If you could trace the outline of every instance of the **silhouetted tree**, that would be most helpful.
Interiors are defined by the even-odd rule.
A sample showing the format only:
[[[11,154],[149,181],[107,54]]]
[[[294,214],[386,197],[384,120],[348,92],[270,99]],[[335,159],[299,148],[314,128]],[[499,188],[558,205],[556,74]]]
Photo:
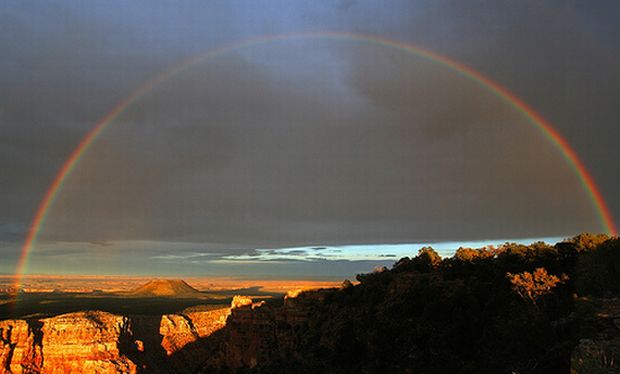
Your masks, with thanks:
[[[431,247],[423,247],[418,251],[418,255],[412,260],[412,264],[415,269],[421,272],[426,272],[434,270],[438,268],[441,264],[442,260],[438,253]]]
[[[341,288],[345,289],[349,289],[349,288],[353,287],[353,286],[352,282],[348,279],[345,279],[342,283]]]
[[[573,297],[575,283],[580,295],[620,295],[620,238],[610,239],[603,235],[582,234],[554,246],[539,242],[528,245],[507,243],[497,248],[459,248],[452,258],[443,259],[430,247],[422,248],[414,258],[405,257],[397,261],[391,270],[382,270],[356,276],[360,283],[355,285],[345,281],[342,288],[324,292],[320,298],[308,298],[305,307],[311,310],[306,324],[285,330],[294,336],[281,339],[290,343],[290,352],[279,355],[285,363],[277,362],[271,371],[257,367],[255,372],[276,372],[284,367],[301,372],[361,373],[384,372],[449,373],[566,373],[570,371],[570,354],[581,338],[592,336],[601,328],[595,318],[595,299],[590,298],[593,306],[584,308],[583,299]]]
[[[565,243],[572,244],[576,252],[580,253],[585,251],[589,251],[594,249],[609,239],[609,236],[604,234],[600,234],[582,233],[564,242]]]
[[[584,295],[591,294],[597,296],[616,295],[620,295],[620,238],[614,238],[608,240],[594,248],[579,256],[576,267],[577,278],[576,283],[577,290],[579,294]]]

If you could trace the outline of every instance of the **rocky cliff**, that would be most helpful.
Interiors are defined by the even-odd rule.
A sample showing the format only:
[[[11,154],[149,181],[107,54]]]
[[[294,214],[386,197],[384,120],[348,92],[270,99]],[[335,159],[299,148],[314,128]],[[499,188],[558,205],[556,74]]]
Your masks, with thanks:
[[[300,361],[302,353],[299,349],[303,332],[313,328],[318,330],[317,326],[308,325],[312,321],[311,314],[320,312],[325,301],[335,290],[330,288],[308,292],[294,292],[285,297],[282,305],[275,304],[254,303],[248,298],[233,300],[233,307],[226,323],[226,328],[222,330],[222,342],[218,351],[208,357],[204,364],[203,372],[217,372],[222,369],[227,370],[248,369],[264,367],[275,367],[277,371],[285,370],[287,363]]]
[[[165,352],[169,356],[179,351],[188,344],[209,336],[226,325],[226,320],[230,313],[230,309],[225,308],[212,311],[200,312],[192,312],[184,314],[168,314],[161,317],[159,332],[162,337],[161,345]]]
[[[126,317],[118,316],[103,312],[80,312],[34,321],[12,320],[0,322],[0,362],[2,370],[7,373],[30,373],[34,372],[55,373],[76,373],[81,372],[114,373],[122,372],[127,373],[136,372],[136,365],[121,354],[121,346],[131,335],[131,323]]]
[[[125,317],[97,311],[73,313],[37,320],[12,320],[0,321],[0,373],[126,373],[149,372],[191,372],[201,366],[200,357],[208,352],[208,344],[195,344],[225,326],[226,320],[230,312],[230,307],[215,310],[164,315],[160,318],[152,317]],[[184,359],[195,358],[183,364]]]
[[[350,303],[349,299],[337,299],[353,291],[350,286],[339,291],[331,289],[306,292],[286,298],[280,303],[255,303],[248,297],[235,297],[230,308],[169,314],[158,317],[125,317],[103,312],[83,312],[36,320],[9,320],[0,322],[0,373],[203,373],[239,371],[246,372],[321,372],[334,367],[333,372],[345,372],[356,363],[344,361],[350,352],[361,361],[366,359],[350,349],[359,350],[369,340],[359,341],[360,328],[354,326],[351,317],[358,318],[352,308],[346,311],[341,302]],[[582,373],[615,368],[618,351],[620,304],[617,299],[602,299],[603,304],[596,316],[597,335],[590,339],[583,339],[572,353],[571,372]],[[373,311],[369,309],[359,314],[376,313],[386,313],[380,309]],[[393,347],[393,341],[380,340],[382,344]],[[331,355],[337,355],[338,361],[330,361]],[[337,362],[344,362],[344,367],[336,368]],[[408,372],[407,368],[401,367],[398,371]],[[400,336],[395,332],[389,336]]]
[[[238,296],[232,299],[231,307],[204,311],[189,311],[177,314],[168,314],[157,317],[140,316],[128,317],[97,311],[73,313],[37,320],[8,320],[0,322],[0,373],[182,373],[228,369],[252,368],[262,363],[273,363],[295,354],[295,330],[303,327],[309,315],[323,300],[326,294],[323,290],[286,297],[282,305],[267,305],[263,302],[254,303],[250,297]]]
[[[31,326],[28,322],[21,320],[0,321],[0,367],[3,372],[10,373],[35,372],[41,370],[43,362],[42,358],[40,332],[39,326]]]

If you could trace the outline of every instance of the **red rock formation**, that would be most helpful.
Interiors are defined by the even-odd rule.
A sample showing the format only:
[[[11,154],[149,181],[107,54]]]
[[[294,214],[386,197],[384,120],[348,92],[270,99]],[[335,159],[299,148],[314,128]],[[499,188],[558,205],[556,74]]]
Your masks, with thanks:
[[[9,320],[0,322],[0,373],[136,373],[141,369],[145,372],[177,373],[192,372],[204,366],[218,368],[229,368],[254,367],[263,362],[271,362],[292,353],[294,343],[291,329],[304,323],[313,307],[322,301],[320,292],[312,292],[288,297],[281,308],[252,302],[251,298],[237,295],[231,303],[231,307],[205,311],[189,311],[185,313],[164,315],[159,319],[151,317],[136,317],[130,318],[97,311],[73,313],[37,320]],[[223,328],[218,338],[214,339],[213,333]]]
[[[92,311],[67,314],[35,321],[13,320],[0,321],[0,374],[37,373],[136,373],[140,367],[158,372],[191,372],[199,367],[201,361],[189,362],[184,358],[196,358],[204,355],[205,349],[199,344],[188,350],[187,345],[208,336],[225,326],[230,309],[222,308],[214,310],[164,315],[159,322],[159,331],[155,330],[148,336],[141,336],[147,332],[134,333],[132,326],[135,323],[150,324],[137,317],[133,319],[104,312]],[[169,364],[164,356],[174,355],[184,350],[182,357]],[[156,342],[149,347],[145,342]],[[159,350],[153,346],[161,345]]]
[[[160,328],[159,333],[163,336],[161,345],[169,356],[187,344],[198,339],[198,335],[189,319],[185,316],[172,314],[173,315],[163,315],[160,322]]]
[[[251,298],[246,296],[237,295],[233,297],[231,304],[231,308],[239,308],[247,306],[251,306],[253,302]]]
[[[210,335],[214,332],[222,328],[226,325],[226,320],[230,312],[229,307],[215,310],[203,312],[195,312],[184,314],[173,314],[163,315],[161,319],[159,333],[163,336],[161,346],[169,356],[178,351],[186,345],[199,339]]]
[[[93,312],[92,311],[67,314],[42,320],[43,324],[41,328],[42,336],[42,354],[44,358],[42,372],[49,373],[82,373],[86,372],[109,373],[135,373],[137,369],[135,364],[121,353],[120,346],[125,338],[131,335],[131,328],[128,318],[104,312]]]
[[[230,314],[230,308],[223,308],[214,310],[201,312],[191,312],[185,314],[192,322],[194,328],[200,338],[206,337],[223,328],[226,324],[227,319]]]
[[[35,372],[40,371],[43,362],[41,351],[41,342],[37,338],[39,334],[25,321],[21,320],[8,320],[4,321],[0,321],[0,372],[5,373],[14,373]]]
[[[80,312],[34,321],[12,320],[0,322],[0,362],[3,373],[80,373],[87,372],[110,373],[136,373],[136,366],[129,360],[120,354],[119,346],[122,341],[122,335],[130,332],[127,318],[102,312]]]

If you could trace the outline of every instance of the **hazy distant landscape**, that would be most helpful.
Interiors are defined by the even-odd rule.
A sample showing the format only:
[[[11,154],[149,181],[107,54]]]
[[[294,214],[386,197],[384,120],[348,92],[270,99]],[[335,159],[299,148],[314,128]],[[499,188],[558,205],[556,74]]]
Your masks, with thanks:
[[[147,277],[97,276],[30,276],[25,281],[21,292],[16,295],[11,291],[13,276],[0,276],[0,311],[0,320],[11,318],[41,318],[66,313],[87,310],[98,310],[125,315],[134,314],[159,315],[178,312],[190,307],[199,306],[213,306],[213,308],[229,305],[234,295],[245,295],[257,300],[276,298],[282,298],[288,291],[339,286],[341,282],[297,280],[244,280],[228,278],[190,278],[192,291],[182,290],[157,290],[150,286],[153,280]],[[182,282],[179,280],[167,279],[163,282]]]

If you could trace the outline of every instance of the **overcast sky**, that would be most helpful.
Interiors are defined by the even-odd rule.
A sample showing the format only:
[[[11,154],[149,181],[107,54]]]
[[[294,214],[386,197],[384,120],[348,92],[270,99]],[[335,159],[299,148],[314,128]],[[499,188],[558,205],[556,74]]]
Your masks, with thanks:
[[[29,272],[293,276],[346,276],[392,262],[400,255],[415,254],[421,244],[433,243],[447,253],[462,244],[569,237],[583,231],[604,232],[600,217],[570,164],[542,133],[509,103],[449,68],[396,48],[347,38],[304,37],[254,44],[197,62],[149,90],[111,122],[81,160],[57,197],[30,257]],[[620,129],[620,3],[616,1],[306,1],[19,1],[0,3],[0,272],[12,273],[35,210],[67,157],[99,120],[147,80],[196,55],[258,36],[324,31],[362,33],[420,46],[473,68],[516,94],[549,121],[574,149],[596,181],[614,217],[620,217],[620,148],[616,145]]]

